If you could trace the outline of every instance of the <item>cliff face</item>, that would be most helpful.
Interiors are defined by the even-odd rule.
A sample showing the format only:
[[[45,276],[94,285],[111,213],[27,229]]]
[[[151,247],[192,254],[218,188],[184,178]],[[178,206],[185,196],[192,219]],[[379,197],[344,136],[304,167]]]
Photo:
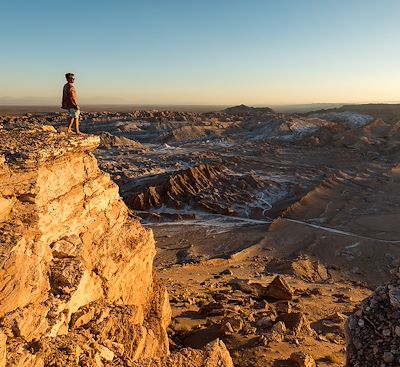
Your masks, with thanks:
[[[135,360],[166,355],[168,351],[166,328],[170,319],[168,295],[153,278],[152,265],[155,254],[155,245],[152,232],[128,217],[128,210],[119,197],[117,186],[98,168],[96,160],[91,153],[99,144],[99,137],[57,134],[52,127],[21,127],[0,130],[0,362],[0,366],[102,366],[106,361]]]

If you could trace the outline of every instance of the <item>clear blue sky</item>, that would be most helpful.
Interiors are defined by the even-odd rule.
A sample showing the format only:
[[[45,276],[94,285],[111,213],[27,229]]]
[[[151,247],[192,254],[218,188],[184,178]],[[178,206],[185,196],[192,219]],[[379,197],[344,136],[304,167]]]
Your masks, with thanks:
[[[65,72],[72,71],[77,75],[76,86],[82,103],[236,104],[240,103],[268,105],[319,102],[345,102],[400,101],[400,0],[133,0],[95,1],[23,0],[0,0],[1,23],[0,102],[58,103]]]

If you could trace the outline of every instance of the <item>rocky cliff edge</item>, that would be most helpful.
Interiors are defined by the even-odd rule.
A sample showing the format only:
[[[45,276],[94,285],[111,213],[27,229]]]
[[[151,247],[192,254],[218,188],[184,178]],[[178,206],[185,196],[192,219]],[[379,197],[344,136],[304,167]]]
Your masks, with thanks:
[[[98,166],[92,152],[99,144],[99,137],[59,134],[50,126],[15,126],[11,129],[1,128],[0,134],[0,366],[102,366],[108,363],[123,364],[147,358],[161,357],[168,354],[168,340],[166,329],[170,321],[168,294],[154,279],[152,266],[155,253],[155,244],[151,230],[143,228],[138,221],[129,218],[128,209],[119,197],[118,188]]]

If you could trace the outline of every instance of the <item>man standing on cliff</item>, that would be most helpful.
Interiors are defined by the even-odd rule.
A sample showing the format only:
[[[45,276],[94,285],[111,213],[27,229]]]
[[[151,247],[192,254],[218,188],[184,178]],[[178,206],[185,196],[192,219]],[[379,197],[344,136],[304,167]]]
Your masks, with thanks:
[[[77,134],[81,134],[79,127],[79,118],[80,112],[77,95],[74,84],[75,77],[73,73],[64,74],[68,82],[64,85],[63,89],[62,108],[67,109],[70,119],[68,129],[68,133],[72,133],[72,127],[75,121],[75,129]]]

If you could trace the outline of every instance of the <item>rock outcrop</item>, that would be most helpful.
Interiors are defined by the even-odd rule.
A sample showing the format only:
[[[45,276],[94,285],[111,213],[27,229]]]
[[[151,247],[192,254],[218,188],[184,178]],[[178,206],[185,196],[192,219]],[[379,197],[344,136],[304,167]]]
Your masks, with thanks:
[[[155,247],[152,231],[141,226],[139,222],[129,218],[128,209],[119,197],[118,188],[98,166],[92,152],[100,143],[99,137],[59,134],[50,126],[14,126],[12,130],[3,127],[0,133],[0,366],[38,367],[43,366],[102,366],[107,363],[120,363],[168,355],[168,340],[166,328],[170,320],[170,311],[167,291],[155,280],[152,267]]]
[[[166,173],[162,175],[146,177],[144,182],[132,184],[130,188],[126,190],[127,202],[132,209],[139,210],[145,210],[153,207],[156,208],[164,204],[178,208],[182,207],[189,201],[205,189],[212,186],[213,182],[221,173],[219,170],[206,164],[203,164],[197,167],[191,168],[175,173]]]
[[[100,138],[100,148],[106,149],[126,147],[136,150],[140,152],[144,152],[149,151],[147,147],[135,141],[130,139],[123,136],[116,136],[106,131],[99,134]]]
[[[372,296],[366,299],[362,304],[359,310],[349,317],[346,330],[348,346],[347,347],[347,367],[351,367],[400,366],[400,272],[394,274],[391,281],[384,286],[378,287]]]
[[[207,367],[234,367],[231,357],[224,343],[221,340],[217,339],[216,340],[207,344],[203,350],[188,348],[184,348],[178,353],[174,353],[166,357],[159,359],[153,359],[133,364],[132,367]]]
[[[172,212],[179,210],[185,212],[191,210],[198,210],[215,214],[238,216],[262,216],[263,206],[272,207],[262,199],[264,194],[260,191],[266,187],[272,192],[278,191],[275,185],[264,182],[260,177],[254,174],[234,175],[221,165],[201,164],[197,166],[182,170],[147,176],[130,181],[121,187],[122,194],[129,208],[139,212],[157,210],[161,214],[168,214],[168,208],[173,208]]]

